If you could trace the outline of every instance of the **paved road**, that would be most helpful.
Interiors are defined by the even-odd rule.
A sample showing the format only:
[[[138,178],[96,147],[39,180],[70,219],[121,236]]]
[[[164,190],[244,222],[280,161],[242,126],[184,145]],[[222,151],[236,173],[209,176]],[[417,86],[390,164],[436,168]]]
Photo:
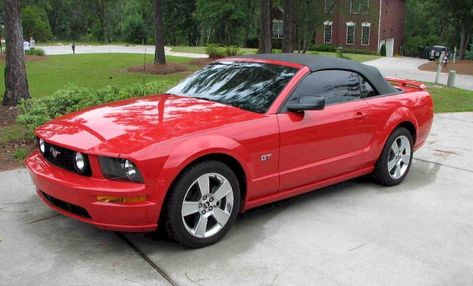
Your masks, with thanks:
[[[383,75],[426,82],[435,82],[436,72],[423,71],[418,70],[418,66],[428,62],[428,60],[416,58],[402,57],[384,57],[371,61],[365,62],[365,64],[371,65],[377,67]],[[473,90],[473,76],[465,75],[458,75],[457,73],[455,87],[464,89]],[[446,85],[448,77],[448,73],[442,73],[440,77],[440,83]]]
[[[172,285],[282,285],[473,285],[473,194],[471,184],[473,180],[473,132],[473,113],[436,115],[432,133],[425,147],[417,153],[410,174],[402,185],[390,188],[380,187],[364,179],[358,179],[295,198],[285,202],[259,208],[242,215],[224,240],[214,246],[198,250],[186,250],[159,237],[153,240],[140,234],[119,235],[104,231],[59,215],[45,207],[36,196],[25,169],[0,173],[0,285]]]
[[[76,53],[79,54],[102,53],[133,53],[144,54],[145,52],[148,54],[154,54],[155,50],[154,46],[132,45],[125,46],[123,45],[76,45]],[[49,55],[72,54],[72,50],[71,45],[56,45],[52,46],[39,46]],[[207,58],[209,55],[201,54],[187,53],[173,52],[170,47],[165,47],[165,51],[167,55],[173,56],[195,58]]]

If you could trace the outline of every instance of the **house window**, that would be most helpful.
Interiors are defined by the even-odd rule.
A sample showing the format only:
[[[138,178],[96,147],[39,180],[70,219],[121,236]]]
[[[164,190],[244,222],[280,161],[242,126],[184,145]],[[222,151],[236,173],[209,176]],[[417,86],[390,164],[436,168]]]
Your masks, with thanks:
[[[371,23],[365,22],[366,23],[362,23],[361,36],[361,45],[366,46],[368,46],[370,43],[370,37]]]
[[[327,44],[331,44],[332,42],[332,34],[333,28],[332,30],[333,24],[333,22],[327,21],[325,22],[324,23],[324,43]]]
[[[327,14],[331,14],[333,10],[334,6],[334,0],[325,0],[325,13]]]
[[[368,13],[369,5],[369,0],[351,0],[350,3],[350,12],[353,14],[366,14]]]
[[[346,44],[349,45],[353,45],[355,41],[355,23],[353,22],[349,22],[345,25],[347,25]]]
[[[283,20],[279,20],[275,19],[274,18],[272,28],[272,32],[273,38],[282,38],[283,34]]]

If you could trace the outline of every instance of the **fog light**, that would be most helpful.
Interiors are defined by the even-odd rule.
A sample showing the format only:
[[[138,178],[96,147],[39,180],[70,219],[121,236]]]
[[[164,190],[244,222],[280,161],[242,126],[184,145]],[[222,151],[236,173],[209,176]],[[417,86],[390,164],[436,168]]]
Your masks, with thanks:
[[[97,196],[96,198],[98,202],[115,203],[134,203],[143,202],[146,200],[146,196],[130,197],[123,197],[105,196]]]

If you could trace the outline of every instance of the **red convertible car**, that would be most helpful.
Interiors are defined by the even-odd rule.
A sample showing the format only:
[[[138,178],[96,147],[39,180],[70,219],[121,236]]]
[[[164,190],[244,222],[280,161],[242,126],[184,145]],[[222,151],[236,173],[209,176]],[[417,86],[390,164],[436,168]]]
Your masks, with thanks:
[[[104,229],[131,232],[150,232],[162,225],[171,238],[186,246],[196,248],[214,244],[225,235],[234,222],[239,212],[371,173],[376,182],[390,186],[401,183],[408,173],[414,151],[424,144],[431,127],[433,115],[433,102],[423,83],[383,78],[377,69],[351,61],[317,56],[290,54],[260,54],[219,60],[198,71],[164,94],[116,102],[87,109],[60,117],[36,129],[38,148],[27,160],[27,165],[39,196],[51,208],[63,214]]]

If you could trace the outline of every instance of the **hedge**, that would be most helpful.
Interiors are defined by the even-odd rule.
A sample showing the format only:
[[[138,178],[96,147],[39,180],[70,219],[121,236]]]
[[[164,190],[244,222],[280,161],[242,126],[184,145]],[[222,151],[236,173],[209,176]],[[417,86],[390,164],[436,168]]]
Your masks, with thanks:
[[[114,86],[109,86],[99,89],[95,89],[80,87],[70,84],[51,95],[43,97],[24,100],[18,105],[19,113],[16,121],[27,127],[31,133],[37,127],[48,121],[65,114],[80,110],[88,107],[110,102],[120,100],[152,94],[163,93],[171,87],[173,83],[166,81],[160,81],[147,83],[144,87],[142,84],[136,84],[125,88],[121,88]]]

